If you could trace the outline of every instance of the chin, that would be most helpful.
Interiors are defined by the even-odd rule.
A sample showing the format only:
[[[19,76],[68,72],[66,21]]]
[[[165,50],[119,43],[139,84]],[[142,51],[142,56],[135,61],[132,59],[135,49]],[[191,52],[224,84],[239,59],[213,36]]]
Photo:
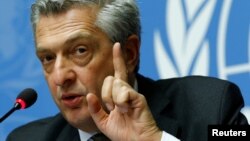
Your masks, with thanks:
[[[95,124],[94,123],[91,116],[88,111],[89,110],[80,108],[78,109],[74,109],[68,110],[63,113],[63,115],[68,122],[74,127],[85,131],[87,130],[91,130],[88,128],[93,128],[91,127]]]

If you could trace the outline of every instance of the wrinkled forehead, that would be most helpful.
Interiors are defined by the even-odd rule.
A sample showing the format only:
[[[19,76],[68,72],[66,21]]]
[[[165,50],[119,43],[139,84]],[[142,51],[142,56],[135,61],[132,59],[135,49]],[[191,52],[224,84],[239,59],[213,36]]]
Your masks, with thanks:
[[[48,40],[50,38],[58,38],[70,36],[73,34],[82,32],[90,34],[94,34],[100,31],[100,29],[95,25],[96,17],[96,10],[92,8],[83,9],[75,8],[77,9],[72,9],[67,11],[67,12],[54,15],[46,16],[42,16],[37,24],[36,32],[35,33],[36,43],[40,42],[44,39]]]
[[[54,14],[48,15],[40,15],[40,18],[37,24],[36,32],[39,32],[40,30],[44,30],[44,28],[48,29],[53,28],[63,23],[69,26],[71,26],[68,24],[76,22],[77,23],[83,23],[85,22],[95,24],[97,13],[99,11],[97,7],[86,7],[84,8],[72,8],[68,10],[61,13]]]

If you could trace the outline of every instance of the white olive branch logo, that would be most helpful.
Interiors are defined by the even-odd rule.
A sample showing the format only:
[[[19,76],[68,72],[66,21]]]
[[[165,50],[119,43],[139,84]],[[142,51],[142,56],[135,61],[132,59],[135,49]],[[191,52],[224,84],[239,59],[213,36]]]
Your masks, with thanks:
[[[183,4],[181,0],[168,0],[166,7],[166,33],[168,38],[169,44],[169,50],[167,53],[164,47],[163,40],[161,36],[161,32],[157,28],[154,33],[154,41],[156,62],[159,74],[161,78],[165,78],[195,74],[198,75],[208,75],[209,59],[209,43],[206,36],[214,10],[216,2],[215,0],[206,1],[202,0],[190,1],[186,0]]]

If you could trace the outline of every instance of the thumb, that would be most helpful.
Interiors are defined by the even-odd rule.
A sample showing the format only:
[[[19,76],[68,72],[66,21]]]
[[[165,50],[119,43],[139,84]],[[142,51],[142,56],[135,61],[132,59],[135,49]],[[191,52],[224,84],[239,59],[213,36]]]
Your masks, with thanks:
[[[97,127],[101,130],[104,126],[105,128],[106,120],[107,122],[108,115],[102,107],[96,95],[95,95],[91,93],[89,93],[86,98],[87,100],[88,106],[88,110]]]

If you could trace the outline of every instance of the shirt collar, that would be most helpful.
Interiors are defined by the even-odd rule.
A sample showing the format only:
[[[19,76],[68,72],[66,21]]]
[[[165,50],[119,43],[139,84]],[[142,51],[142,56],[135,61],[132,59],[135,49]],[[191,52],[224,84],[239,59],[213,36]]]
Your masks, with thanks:
[[[80,136],[80,140],[82,141],[86,141],[91,137],[97,133],[98,132],[93,132],[91,133],[83,131],[79,129],[78,130]]]

